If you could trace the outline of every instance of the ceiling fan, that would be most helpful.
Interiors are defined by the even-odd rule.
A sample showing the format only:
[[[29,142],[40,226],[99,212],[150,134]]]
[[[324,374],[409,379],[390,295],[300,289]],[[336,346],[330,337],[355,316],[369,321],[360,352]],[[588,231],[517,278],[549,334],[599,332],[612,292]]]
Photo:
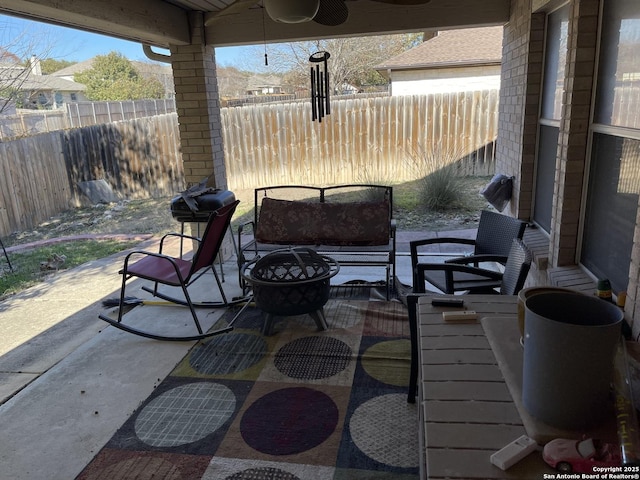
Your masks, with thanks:
[[[283,23],[301,23],[311,21],[328,26],[336,26],[342,24],[347,20],[349,11],[345,0],[263,0],[267,13],[272,20]],[[395,5],[417,5],[429,3],[431,0],[371,0],[373,1]]]

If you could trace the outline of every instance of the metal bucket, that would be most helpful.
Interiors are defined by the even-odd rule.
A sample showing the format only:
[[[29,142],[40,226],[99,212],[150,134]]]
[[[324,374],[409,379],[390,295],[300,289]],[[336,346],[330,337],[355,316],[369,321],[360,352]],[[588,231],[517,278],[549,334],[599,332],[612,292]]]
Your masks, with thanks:
[[[620,337],[623,314],[617,307],[598,298],[580,294],[554,292],[535,295],[525,300],[525,341],[523,375],[523,405],[534,417],[551,426],[568,429],[579,429],[598,423],[604,413],[611,410],[606,408],[610,397],[614,353]]]

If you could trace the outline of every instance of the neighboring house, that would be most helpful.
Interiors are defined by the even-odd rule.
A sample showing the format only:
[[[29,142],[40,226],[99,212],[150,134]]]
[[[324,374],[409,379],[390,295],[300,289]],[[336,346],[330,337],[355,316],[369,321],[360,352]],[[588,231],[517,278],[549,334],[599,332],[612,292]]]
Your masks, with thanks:
[[[255,75],[249,79],[246,94],[249,95],[277,95],[281,94],[292,93],[290,87],[283,86],[281,78],[273,75]]]
[[[56,109],[66,103],[86,100],[83,93],[86,87],[81,84],[64,79],[42,74],[40,62],[36,57],[32,57],[26,67],[16,63],[10,64],[3,64],[0,68],[0,88],[6,88],[10,90],[18,90],[19,94],[15,95],[16,102],[21,108],[42,109]]]
[[[440,31],[420,45],[391,58],[375,67],[378,72],[391,82],[391,95],[395,96],[434,93],[491,89],[499,89],[500,85],[503,27],[499,26],[458,30]]]
[[[343,95],[356,94],[360,92],[359,88],[346,82],[341,85],[335,89],[335,93]]]
[[[131,60],[129,61],[141,76],[148,79],[154,79],[158,81],[163,85],[165,93],[165,98],[175,98],[175,90],[172,70],[170,66],[156,63],[135,61]],[[76,63],[53,73],[50,75],[58,78],[73,81],[75,74],[80,73],[93,68],[94,58],[85,61]]]

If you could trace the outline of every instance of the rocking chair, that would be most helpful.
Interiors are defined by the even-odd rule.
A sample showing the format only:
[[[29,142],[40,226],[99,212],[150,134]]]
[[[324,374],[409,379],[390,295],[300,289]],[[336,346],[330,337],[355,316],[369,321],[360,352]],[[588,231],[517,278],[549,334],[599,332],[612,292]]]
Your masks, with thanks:
[[[239,201],[235,201],[211,214],[201,239],[176,233],[169,233],[161,238],[159,254],[140,250],[129,253],[125,258],[123,269],[119,273],[123,276],[117,318],[113,319],[106,315],[100,313],[99,318],[120,329],[144,337],[161,340],[182,341],[196,340],[231,331],[233,327],[232,322],[226,327],[210,332],[203,331],[195,311],[197,307],[207,308],[226,307],[247,300],[243,298],[228,303],[218,275],[214,267],[214,263],[225,235],[229,227],[231,219]],[[141,288],[168,302],[189,307],[198,334],[184,336],[169,336],[151,333],[126,325],[122,320],[128,297],[125,296],[126,282],[134,276],[154,282],[154,288],[143,287]],[[204,302],[196,303],[192,301],[187,288],[205,273],[208,269],[212,271],[222,298],[222,302]],[[199,246],[191,261],[162,254],[165,239],[171,236],[199,241]],[[184,299],[174,298],[158,291],[158,284],[181,288]],[[131,263],[136,257],[137,261]]]

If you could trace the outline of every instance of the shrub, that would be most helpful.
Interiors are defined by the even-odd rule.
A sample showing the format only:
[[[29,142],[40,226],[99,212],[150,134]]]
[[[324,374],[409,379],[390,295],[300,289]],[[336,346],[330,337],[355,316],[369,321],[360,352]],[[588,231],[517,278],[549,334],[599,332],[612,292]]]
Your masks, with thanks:
[[[418,192],[420,204],[426,209],[438,212],[457,209],[465,207],[459,178],[455,169],[450,166],[446,166],[422,178],[419,184],[420,191]]]
[[[362,184],[379,185],[383,185],[387,186],[393,184],[388,179],[382,178],[382,175],[373,173],[370,169],[365,166],[359,169],[356,175],[356,183]],[[374,202],[383,200],[380,189],[371,188],[369,189],[364,189],[359,192],[359,196],[362,201]]]
[[[408,155],[410,166],[415,170],[418,177],[418,196],[421,207],[428,210],[440,212],[450,210],[465,208],[464,194],[458,174],[457,160],[464,156],[463,152],[451,151],[443,148],[441,142],[426,147],[422,147]]]

